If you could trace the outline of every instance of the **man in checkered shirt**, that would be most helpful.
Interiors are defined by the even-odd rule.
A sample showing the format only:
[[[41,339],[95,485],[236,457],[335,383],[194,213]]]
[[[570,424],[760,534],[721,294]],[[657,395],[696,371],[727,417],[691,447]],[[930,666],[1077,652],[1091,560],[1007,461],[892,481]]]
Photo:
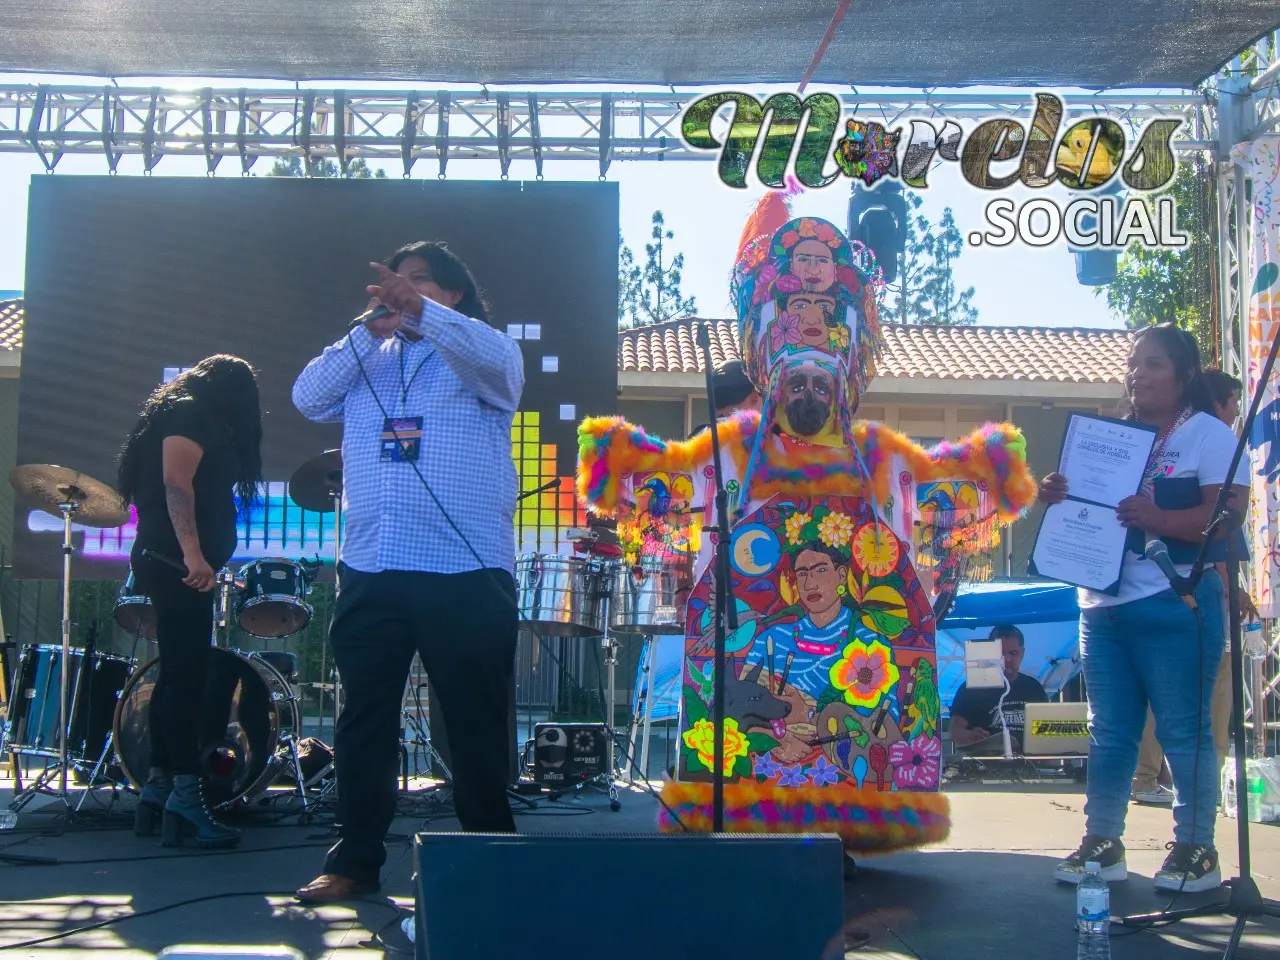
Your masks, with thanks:
[[[512,833],[514,824],[505,792],[508,776],[508,688],[512,681],[518,624],[514,579],[514,516],[517,482],[511,455],[510,431],[525,382],[520,346],[487,323],[487,311],[468,268],[441,243],[415,243],[399,249],[379,270],[380,282],[367,289],[390,313],[359,325],[309,363],[292,388],[294,405],[311,420],[343,422],[345,533],[339,567],[340,591],[330,637],[345,699],[335,735],[340,841],[329,851],[322,875],[296,894],[304,902],[329,902],[379,890],[385,836],[395,815],[401,699],[415,651],[420,655],[439,702],[453,756],[454,800],[464,830]]]

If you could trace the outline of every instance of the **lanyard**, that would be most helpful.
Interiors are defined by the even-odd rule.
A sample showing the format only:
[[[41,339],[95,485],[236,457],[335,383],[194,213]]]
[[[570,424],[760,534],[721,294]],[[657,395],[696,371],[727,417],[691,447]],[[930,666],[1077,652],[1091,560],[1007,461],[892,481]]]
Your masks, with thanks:
[[[400,401],[400,414],[404,415],[409,390],[428,358],[423,358],[414,370],[406,383],[405,376],[405,365],[404,352],[406,345],[405,340],[400,340],[398,353],[399,361],[399,372],[401,392]]]

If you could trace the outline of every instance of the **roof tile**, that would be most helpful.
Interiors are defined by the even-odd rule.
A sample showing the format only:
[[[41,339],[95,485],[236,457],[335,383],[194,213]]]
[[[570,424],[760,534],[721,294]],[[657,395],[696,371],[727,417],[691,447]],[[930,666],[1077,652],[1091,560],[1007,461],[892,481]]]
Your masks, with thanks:
[[[993,379],[1087,383],[1121,383],[1131,342],[1130,331],[1111,329],[908,325],[890,324],[883,327],[884,343],[875,374],[884,378]],[[625,330],[619,332],[620,372],[695,373],[703,371],[701,352],[694,344],[693,317]],[[740,357],[735,321],[711,320],[710,343],[713,364]]]

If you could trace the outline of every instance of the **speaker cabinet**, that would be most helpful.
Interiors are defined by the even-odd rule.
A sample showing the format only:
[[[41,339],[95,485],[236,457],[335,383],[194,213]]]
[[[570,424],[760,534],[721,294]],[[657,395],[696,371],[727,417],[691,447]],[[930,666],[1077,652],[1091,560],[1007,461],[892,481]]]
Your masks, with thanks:
[[[416,956],[422,960],[478,960],[603,957],[613,960],[651,960],[655,957],[723,957],[738,960],[839,960],[843,955],[843,854],[840,839],[830,835],[636,835],[596,836],[423,833],[415,836]]]

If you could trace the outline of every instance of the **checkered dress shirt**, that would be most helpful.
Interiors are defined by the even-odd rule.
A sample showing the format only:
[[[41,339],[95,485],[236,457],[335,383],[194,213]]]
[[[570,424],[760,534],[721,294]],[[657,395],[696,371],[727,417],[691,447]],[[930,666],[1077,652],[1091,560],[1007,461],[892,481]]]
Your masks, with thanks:
[[[394,570],[457,574],[485,567],[511,571],[514,566],[514,514],[517,480],[511,453],[511,428],[525,382],[520,347],[503,332],[425,299],[420,342],[411,342],[400,336],[378,340],[361,324],[309,363],[294,384],[292,399],[299,412],[313,421],[343,421],[344,513],[343,563],[360,572]],[[475,552],[454,531],[410,463],[383,462],[380,457],[384,415],[394,417],[423,417],[423,434],[417,467],[444,509]]]

